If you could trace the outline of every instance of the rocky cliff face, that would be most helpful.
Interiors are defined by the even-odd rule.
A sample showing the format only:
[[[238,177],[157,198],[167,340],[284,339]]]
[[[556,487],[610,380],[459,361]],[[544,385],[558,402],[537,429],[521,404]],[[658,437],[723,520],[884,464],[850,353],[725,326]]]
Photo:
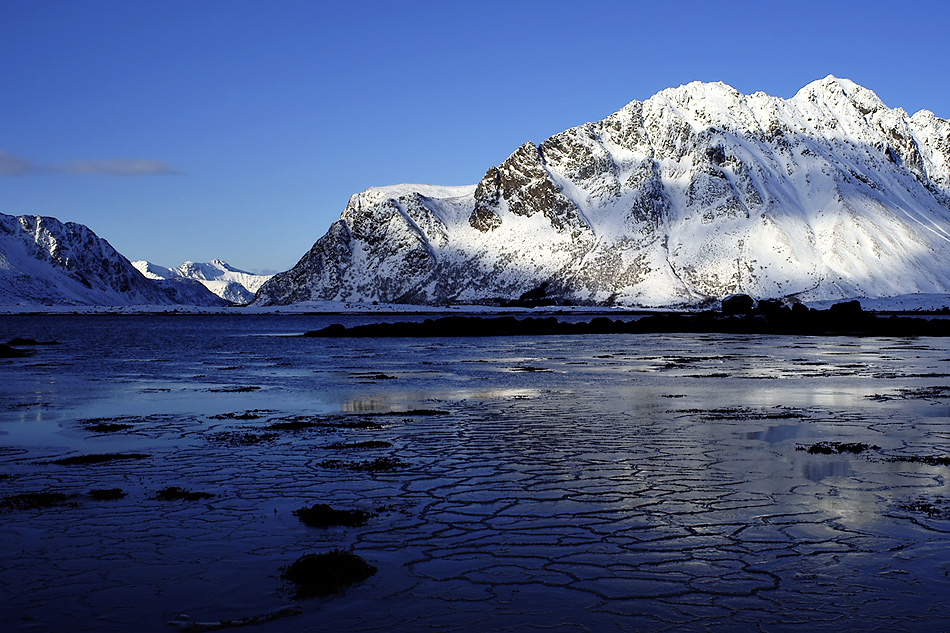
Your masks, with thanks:
[[[225,304],[194,281],[194,286],[180,284],[160,285],[145,278],[106,241],[100,238],[86,226],[74,223],[63,223],[54,218],[28,215],[16,216],[0,214],[0,305],[28,304],[67,305],[171,305],[181,303],[193,305],[221,305]]]
[[[657,306],[699,305],[734,293],[813,300],[950,291],[950,123],[925,110],[912,116],[900,109],[888,109],[873,92],[844,79],[829,77],[808,85],[788,101],[760,93],[744,96],[727,85],[694,83],[661,92],[643,103],[635,101],[601,121],[572,128],[537,145],[526,143],[472,187],[453,188],[413,185],[374,188],[352,197],[341,217],[292,270],[273,277],[259,291],[254,303],[265,305],[325,299],[425,303],[477,303],[528,296],[576,303]]]

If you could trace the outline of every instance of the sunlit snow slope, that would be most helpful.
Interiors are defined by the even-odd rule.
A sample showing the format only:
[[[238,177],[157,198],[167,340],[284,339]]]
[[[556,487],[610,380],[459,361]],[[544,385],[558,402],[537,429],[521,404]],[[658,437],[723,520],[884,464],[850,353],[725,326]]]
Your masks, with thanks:
[[[165,268],[144,260],[131,262],[143,275],[153,280],[191,279],[199,282],[216,295],[232,303],[245,304],[252,300],[259,287],[269,279],[270,275],[258,275],[234,268],[222,260],[215,259],[207,263],[185,262],[176,268]]]
[[[184,283],[149,281],[105,240],[101,238],[86,226],[72,222],[63,223],[55,218],[30,215],[13,216],[0,213],[0,305],[88,305],[111,306],[150,305],[189,305],[210,306],[227,304],[196,282],[180,280]]]
[[[848,80],[829,77],[808,85],[788,101],[761,93],[742,95],[728,85],[695,83],[663,91],[643,102],[635,101],[601,121],[572,128],[537,145],[527,142],[474,186],[455,188],[413,185],[373,188],[352,197],[341,217],[294,268],[271,279],[259,291],[254,303],[265,305],[325,299],[423,303],[473,303],[516,298],[526,292],[581,304],[621,304],[657,307],[699,305],[733,293],[812,300],[950,292],[950,123],[924,110],[910,117],[904,110],[887,108],[874,93]]]
[[[105,240],[84,225],[73,223],[63,223],[54,218],[28,215],[16,216],[0,214],[0,305],[28,304],[125,306],[130,305],[223,305],[222,301],[195,283],[156,283],[145,278]]]

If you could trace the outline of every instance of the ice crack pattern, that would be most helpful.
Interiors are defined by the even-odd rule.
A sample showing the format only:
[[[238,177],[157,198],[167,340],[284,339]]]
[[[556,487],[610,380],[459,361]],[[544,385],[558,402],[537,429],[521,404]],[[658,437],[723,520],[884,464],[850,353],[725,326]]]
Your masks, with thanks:
[[[63,342],[27,359],[8,359],[0,392],[0,579],[5,599],[0,614],[16,630],[166,630],[203,623],[254,623],[255,630],[436,631],[566,630],[628,631],[942,630],[949,594],[947,483],[950,435],[944,387],[950,355],[946,340],[712,335],[649,335],[431,340],[316,340],[254,334],[307,331],[307,317],[151,317],[145,343],[139,320],[51,317],[0,320],[9,329]],[[337,550],[354,551],[379,572],[332,597],[295,601],[278,571],[304,555]],[[318,504],[360,513],[368,519],[359,526],[307,526],[293,513]],[[366,383],[353,377],[372,373],[394,378]]]

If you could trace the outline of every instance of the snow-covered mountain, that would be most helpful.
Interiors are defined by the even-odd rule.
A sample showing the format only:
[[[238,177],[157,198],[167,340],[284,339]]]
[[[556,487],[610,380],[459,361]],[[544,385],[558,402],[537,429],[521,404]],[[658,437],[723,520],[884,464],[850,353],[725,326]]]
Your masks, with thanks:
[[[579,303],[654,306],[700,305],[734,293],[816,300],[950,292],[950,123],[925,110],[912,115],[886,107],[874,93],[848,80],[829,77],[809,84],[787,101],[760,92],[747,96],[722,83],[694,83],[663,91],[643,102],[635,101],[601,121],[578,126],[536,144],[526,143],[469,188],[408,185],[374,188],[353,196],[340,217],[291,270],[277,275],[260,288],[254,304],[266,305],[325,299],[417,303],[471,303],[527,296]]]
[[[221,305],[225,303],[195,282],[179,283],[156,283],[145,278],[105,240],[100,238],[86,226],[74,223],[63,223],[54,218],[28,215],[16,216],[0,214],[0,305],[31,304],[62,305],[98,305],[109,306],[186,304],[204,306]]]
[[[261,285],[269,279],[271,275],[258,275],[234,268],[222,260],[216,259],[206,263],[185,262],[177,268],[166,268],[144,260],[131,262],[145,277],[155,280],[192,279],[199,282],[216,295],[232,303],[243,304],[250,302]]]

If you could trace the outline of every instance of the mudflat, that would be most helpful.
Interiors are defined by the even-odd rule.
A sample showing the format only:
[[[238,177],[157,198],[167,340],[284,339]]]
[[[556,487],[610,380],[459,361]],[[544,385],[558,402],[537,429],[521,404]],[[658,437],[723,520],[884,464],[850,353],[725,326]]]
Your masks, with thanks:
[[[319,631],[668,630],[941,630],[950,594],[950,490],[950,342],[945,338],[650,333],[450,338],[308,338],[295,336],[330,324],[305,317],[186,316],[0,318],[0,339],[24,336],[60,342],[0,361],[0,617],[12,630],[149,631],[230,629]]]

